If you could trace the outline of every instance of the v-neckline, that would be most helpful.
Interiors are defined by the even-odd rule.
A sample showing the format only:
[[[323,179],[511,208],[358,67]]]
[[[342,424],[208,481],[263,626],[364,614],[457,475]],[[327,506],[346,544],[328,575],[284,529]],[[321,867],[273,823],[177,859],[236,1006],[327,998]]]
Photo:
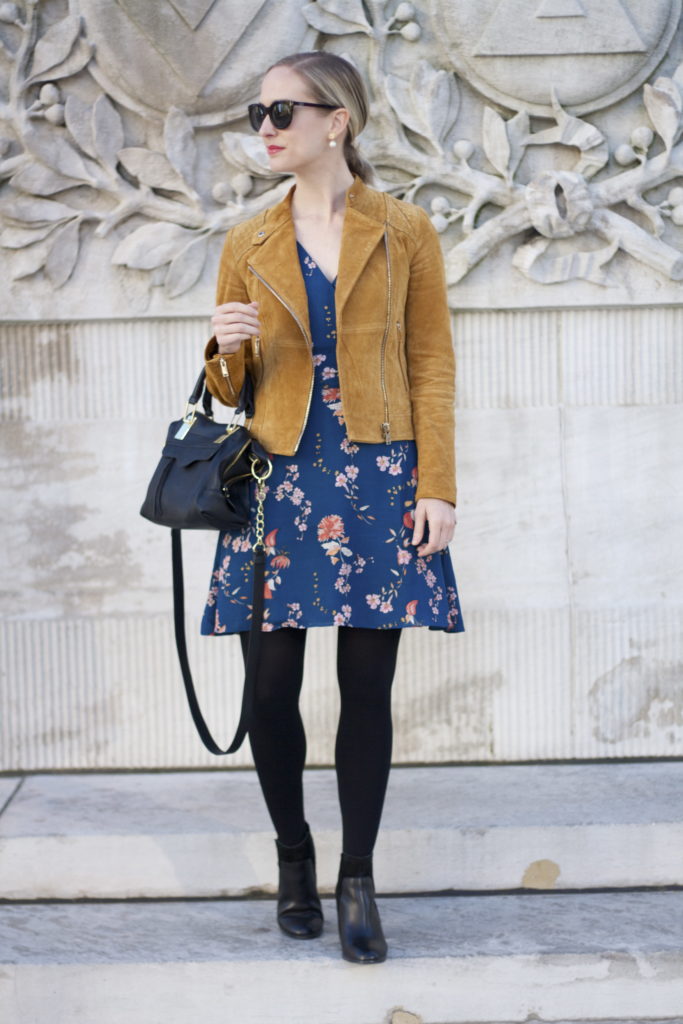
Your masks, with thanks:
[[[318,271],[328,285],[334,287],[338,276],[337,274],[334,279],[330,280],[322,270],[318,263],[297,238],[297,245],[305,255],[310,259],[314,266],[314,269],[318,270]]]

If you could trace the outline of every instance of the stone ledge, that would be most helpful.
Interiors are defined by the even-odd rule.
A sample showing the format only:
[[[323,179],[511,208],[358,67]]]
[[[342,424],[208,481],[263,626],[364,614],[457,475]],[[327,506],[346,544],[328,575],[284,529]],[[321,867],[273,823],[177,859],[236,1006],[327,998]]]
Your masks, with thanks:
[[[683,762],[648,763],[415,768],[397,768],[392,771],[375,861],[377,884],[380,892],[435,892],[447,890],[558,889],[683,885],[683,805]],[[0,818],[0,897],[15,899],[63,898],[212,897],[274,892],[277,879],[273,834],[254,771],[27,776]],[[315,834],[320,889],[331,894],[336,880],[340,841],[340,825],[334,772],[323,770],[306,772],[307,815]]]
[[[326,928],[320,940],[298,944],[281,935],[274,921],[274,901],[251,901],[17,905],[3,907],[0,917],[0,1016],[17,1024],[52,1021],[74,1024],[154,1024],[158,1022],[222,1024],[228,1019],[252,1024],[385,1024],[399,1008],[418,1017],[422,1024],[579,1020],[652,1020],[653,1016],[674,1018],[683,1004],[683,892],[630,893],[550,894],[380,899],[380,908],[390,949],[388,962],[370,969],[348,964],[340,958],[333,902],[325,899]]]

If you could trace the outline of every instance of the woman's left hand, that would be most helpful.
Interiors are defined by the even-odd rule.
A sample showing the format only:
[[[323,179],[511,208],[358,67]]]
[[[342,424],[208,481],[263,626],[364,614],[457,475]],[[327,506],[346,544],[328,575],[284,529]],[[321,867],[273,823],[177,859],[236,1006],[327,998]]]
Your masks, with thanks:
[[[445,549],[453,538],[455,527],[457,521],[455,508],[451,503],[437,498],[421,498],[416,503],[414,519],[414,530],[411,543],[418,546],[417,552],[420,557],[424,557]],[[425,530],[425,522],[429,527],[429,538],[427,543],[421,543]]]

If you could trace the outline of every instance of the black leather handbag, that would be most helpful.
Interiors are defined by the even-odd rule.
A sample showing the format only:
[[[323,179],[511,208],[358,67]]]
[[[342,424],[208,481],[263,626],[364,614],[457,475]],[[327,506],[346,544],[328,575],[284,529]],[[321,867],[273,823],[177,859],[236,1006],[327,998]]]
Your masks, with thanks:
[[[171,528],[175,631],[176,645],[188,703],[197,730],[205,746],[215,755],[234,753],[241,745],[248,731],[253,705],[254,682],[258,666],[264,597],[265,559],[263,503],[265,496],[265,482],[273,470],[268,455],[242,424],[216,423],[213,418],[211,396],[206,387],[204,368],[189,398],[183,418],[170,424],[160,461],[152,477],[140,513],[152,522]],[[181,538],[181,529],[211,529],[235,532],[248,526],[251,514],[251,489],[254,482],[256,486],[256,508],[252,615],[240,719],[230,746],[225,751],[215,742],[201,712],[195,690],[187,653],[184,617],[184,591]],[[253,384],[247,374],[237,410],[253,417]]]

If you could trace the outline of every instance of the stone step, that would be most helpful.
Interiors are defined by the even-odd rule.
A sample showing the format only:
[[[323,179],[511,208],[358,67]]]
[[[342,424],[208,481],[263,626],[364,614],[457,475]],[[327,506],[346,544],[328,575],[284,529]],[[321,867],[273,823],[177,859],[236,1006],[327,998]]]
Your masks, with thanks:
[[[481,1022],[605,1021],[683,1021],[683,891],[621,892],[603,893],[547,893],[379,898],[379,904],[390,953],[383,965],[359,966],[341,960],[333,900],[324,900],[325,928],[321,939],[299,943],[282,935],[275,924],[273,900],[9,904],[0,909],[0,1020],[13,1024],[158,1024],[354,1024],[474,1024]]]
[[[683,761],[396,768],[392,771],[375,859],[378,892],[399,894],[448,891],[537,890],[683,885]],[[275,891],[277,876],[273,835],[255,773],[248,770],[149,773],[39,774],[0,780],[0,799],[7,799],[0,817],[0,899],[242,896]],[[340,852],[340,823],[334,771],[307,770],[305,780],[307,816],[315,836],[321,892],[333,893]]]

